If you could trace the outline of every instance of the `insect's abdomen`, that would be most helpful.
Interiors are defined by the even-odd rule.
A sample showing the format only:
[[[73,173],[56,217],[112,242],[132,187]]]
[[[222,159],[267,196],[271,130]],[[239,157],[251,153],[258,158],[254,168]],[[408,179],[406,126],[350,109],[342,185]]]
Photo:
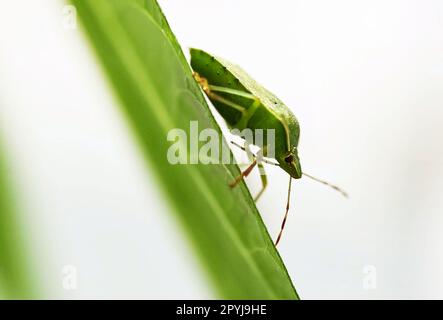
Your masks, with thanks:
[[[245,92],[249,92],[229,71],[212,56],[205,52],[197,49],[191,49],[191,65],[194,71],[207,80],[212,85],[229,88]],[[241,112],[236,110],[218,101],[210,100],[220,114],[232,128],[238,123],[242,115]],[[231,101],[246,109],[250,107],[252,102],[251,100],[243,97],[217,92],[218,95]]]

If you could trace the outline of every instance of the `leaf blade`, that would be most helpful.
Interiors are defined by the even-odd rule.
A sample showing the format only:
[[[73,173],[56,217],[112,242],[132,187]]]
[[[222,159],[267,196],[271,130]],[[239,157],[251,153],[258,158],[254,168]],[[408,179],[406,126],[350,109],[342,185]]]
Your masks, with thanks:
[[[36,283],[33,281],[30,264],[29,253],[26,249],[26,245],[21,226],[23,226],[19,218],[19,211],[16,205],[16,199],[12,181],[11,172],[13,172],[2,150],[0,148],[0,301],[2,298],[11,299],[31,299],[36,297]]]
[[[269,237],[247,189],[244,184],[234,191],[230,190],[226,183],[240,172],[235,165],[199,165],[173,166],[165,162],[169,144],[166,140],[166,133],[173,128],[181,128],[189,134],[189,121],[196,120],[202,128],[211,128],[220,131],[213,118],[198,87],[195,83],[185,59],[156,2],[148,0],[145,7],[142,1],[88,1],[74,0],[75,4],[91,41],[101,61],[144,154],[149,164],[154,170],[162,187],[171,200],[179,219],[193,243],[198,254],[222,298],[295,299],[297,295],[285,268]]]

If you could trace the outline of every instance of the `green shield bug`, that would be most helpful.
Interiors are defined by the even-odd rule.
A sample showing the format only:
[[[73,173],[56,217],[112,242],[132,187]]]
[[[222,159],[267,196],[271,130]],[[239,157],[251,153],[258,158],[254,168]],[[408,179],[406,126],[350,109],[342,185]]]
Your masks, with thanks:
[[[221,58],[211,55],[204,51],[197,49],[190,49],[191,66],[194,71],[194,77],[211,102],[230,127],[241,130],[246,129],[256,130],[260,129],[264,130],[273,129],[275,136],[273,143],[273,155],[269,154],[268,143],[265,138],[260,144],[252,140],[253,144],[260,148],[258,153],[252,154],[253,160],[249,167],[238,176],[229,186],[234,187],[258,165],[261,174],[262,188],[255,198],[256,202],[267,186],[267,180],[262,163],[266,163],[278,166],[289,174],[289,181],[286,210],[275,245],[279,243],[286,221],[289,209],[291,186],[292,179],[298,179],[305,176],[333,188],[347,197],[346,193],[340,188],[325,181],[316,178],[302,171],[298,151],[298,146],[300,131],[299,124],[295,116],[287,106],[273,94],[260,85],[239,67]],[[250,152],[246,141],[245,146],[234,144],[246,151]]]

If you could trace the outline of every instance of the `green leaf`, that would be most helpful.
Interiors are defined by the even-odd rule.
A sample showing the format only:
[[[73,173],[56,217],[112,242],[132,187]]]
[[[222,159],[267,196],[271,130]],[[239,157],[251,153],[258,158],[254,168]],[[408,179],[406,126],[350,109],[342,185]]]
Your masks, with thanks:
[[[187,233],[203,265],[212,279],[220,297],[234,299],[294,299],[298,297],[283,263],[270,238],[247,188],[244,183],[232,190],[227,185],[240,173],[237,165],[170,165],[166,156],[171,143],[166,140],[170,129],[181,128],[189,134],[190,121],[198,121],[199,131],[209,127],[221,133],[194,79],[184,56],[159,7],[155,1],[127,0],[73,0],[83,25],[126,115],[149,165],[157,177],[158,183],[170,200],[173,210]]]
[[[29,263],[27,260],[28,255],[25,249],[21,226],[21,224],[18,220],[19,214],[15,204],[15,199],[11,181],[10,173],[12,172],[6,162],[0,148],[0,301],[2,298],[11,299],[28,299],[36,297],[35,292],[35,284],[32,280]]]

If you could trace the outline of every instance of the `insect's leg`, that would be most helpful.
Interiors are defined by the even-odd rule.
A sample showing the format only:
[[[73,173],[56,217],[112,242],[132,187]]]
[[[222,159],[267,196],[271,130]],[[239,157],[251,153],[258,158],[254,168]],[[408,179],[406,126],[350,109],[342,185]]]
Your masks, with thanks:
[[[201,87],[204,92],[209,91],[209,84],[206,78],[200,76],[197,72],[193,72],[193,76],[194,78]]]
[[[249,161],[256,159],[256,155],[251,151],[249,146],[251,145],[246,142],[246,141],[244,142],[245,146],[243,146],[234,141],[231,140],[230,142],[234,145],[239,148],[247,154]],[[240,167],[243,164],[239,164]]]
[[[243,114],[246,110],[245,108],[235,103],[216,94],[211,91],[206,92],[206,93],[210,98],[226,105],[238,111],[239,111]]]
[[[239,184],[243,179],[243,178],[248,176],[257,163],[257,160],[254,160],[250,166],[238,176],[237,176],[235,180],[228,185],[232,188],[233,188]]]
[[[234,141],[231,141],[232,144],[238,147],[249,154],[250,154],[255,158],[253,159],[258,159],[257,163],[259,170],[261,180],[262,184],[262,188],[259,192],[254,199],[255,203],[259,199],[265,190],[267,186],[267,178],[263,163],[264,161],[266,164],[266,160],[261,157],[261,155],[256,155],[250,152],[249,148],[240,145]],[[279,164],[276,164],[271,162],[272,164],[277,165]]]
[[[226,105],[242,113],[242,114],[247,110],[243,107],[216,94],[216,93],[212,92],[211,87],[208,83],[207,79],[200,76],[198,73],[194,72],[193,75],[195,79],[200,85],[202,89],[206,94],[209,98],[210,98]]]
[[[209,89],[214,92],[220,92],[239,96],[253,100],[257,100],[257,98],[252,94],[251,93],[226,87],[217,86],[208,84]]]
[[[256,196],[255,196],[254,200],[256,203],[265,190],[267,186],[267,178],[266,173],[264,169],[263,163],[260,161],[259,160],[258,165],[259,171],[262,184],[262,188]]]

